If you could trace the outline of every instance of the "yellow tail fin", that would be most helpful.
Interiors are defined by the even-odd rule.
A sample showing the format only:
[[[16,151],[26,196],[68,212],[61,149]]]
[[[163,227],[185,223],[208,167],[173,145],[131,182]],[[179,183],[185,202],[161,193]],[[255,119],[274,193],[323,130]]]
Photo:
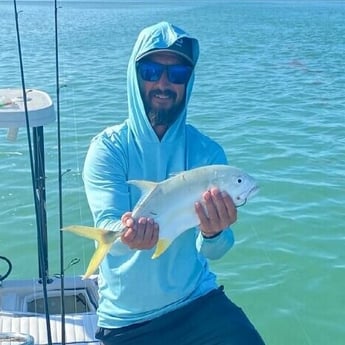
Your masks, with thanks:
[[[83,277],[85,279],[91,276],[95,272],[110,249],[115,240],[121,236],[122,232],[117,232],[91,227],[74,225],[63,228],[62,230],[69,231],[78,235],[97,241],[97,248],[94,253],[90,261],[87,269]]]

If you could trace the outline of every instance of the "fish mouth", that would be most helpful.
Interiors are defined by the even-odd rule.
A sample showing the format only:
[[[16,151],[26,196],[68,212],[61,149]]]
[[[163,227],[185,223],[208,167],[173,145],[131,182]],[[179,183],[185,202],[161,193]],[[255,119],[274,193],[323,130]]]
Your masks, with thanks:
[[[254,186],[248,193],[246,200],[247,199],[252,198],[254,196],[259,192],[260,188],[259,186]]]
[[[255,186],[247,192],[242,194],[242,195],[246,195],[247,196],[243,199],[243,203],[242,203],[238,205],[237,204],[237,208],[243,206],[247,203],[247,200],[251,198],[259,192],[260,188],[261,187]]]

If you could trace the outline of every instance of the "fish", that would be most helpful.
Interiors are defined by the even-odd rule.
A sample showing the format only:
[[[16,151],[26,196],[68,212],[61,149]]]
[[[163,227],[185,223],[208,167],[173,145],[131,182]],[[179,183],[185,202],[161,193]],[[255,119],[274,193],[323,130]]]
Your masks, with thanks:
[[[141,197],[132,211],[132,218],[137,219],[144,217],[152,218],[159,226],[159,238],[151,259],[156,259],[162,255],[176,238],[185,231],[198,225],[199,219],[195,211],[195,202],[200,201],[203,205],[202,196],[204,192],[213,188],[217,188],[222,191],[226,191],[231,197],[236,207],[242,206],[259,191],[259,186],[254,178],[242,170],[234,166],[226,165],[210,165],[196,168],[178,173],[161,182],[156,182],[141,180],[128,180],[128,184],[138,187],[141,192]],[[127,229],[120,221],[117,228],[113,230],[108,230],[79,225],[68,226],[62,229],[87,238],[97,241],[97,247],[84,274],[83,279],[90,277],[97,269],[115,241],[119,239]]]

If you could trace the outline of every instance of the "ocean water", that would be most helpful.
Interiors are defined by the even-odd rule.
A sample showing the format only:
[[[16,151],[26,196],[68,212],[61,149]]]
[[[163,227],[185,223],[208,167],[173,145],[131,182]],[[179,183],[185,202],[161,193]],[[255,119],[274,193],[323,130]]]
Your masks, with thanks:
[[[61,96],[60,102],[61,118],[63,184],[63,224],[92,224],[81,180],[83,162],[91,137],[107,126],[126,119],[126,65],[137,34],[144,26],[167,19],[200,38],[201,51],[194,91],[189,108],[189,121],[223,145],[231,164],[241,167],[256,177],[261,187],[260,193],[239,211],[238,221],[233,227],[236,238],[236,245],[223,259],[210,263],[230,297],[245,310],[268,344],[275,345],[341,345],[345,342],[345,29],[345,1],[208,1],[59,2],[58,17]],[[0,129],[0,255],[9,258],[13,265],[12,278],[37,278],[36,232],[26,131],[22,128],[14,142],[6,140],[7,129]],[[36,2],[22,1],[18,3],[20,35],[26,86],[47,91],[56,101],[55,82],[54,17],[53,1]],[[59,223],[56,124],[45,126],[45,148],[50,274],[59,273]],[[0,6],[0,88],[21,87],[13,3],[1,1]],[[92,242],[66,233],[63,244],[66,275],[82,274],[93,251]],[[80,258],[80,264],[68,267],[72,258]],[[0,275],[4,274],[6,266],[0,261]]]

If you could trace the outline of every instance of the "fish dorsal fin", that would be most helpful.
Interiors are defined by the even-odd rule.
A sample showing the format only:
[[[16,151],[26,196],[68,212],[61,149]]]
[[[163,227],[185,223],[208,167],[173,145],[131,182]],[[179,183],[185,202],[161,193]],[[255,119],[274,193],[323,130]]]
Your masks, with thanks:
[[[156,188],[157,184],[158,183],[150,181],[142,180],[130,180],[126,182],[139,188],[141,192],[142,195],[146,195],[147,194]]]
[[[140,191],[141,195],[140,200],[137,202],[140,202],[148,195],[157,187],[158,183],[152,181],[142,180],[131,180],[127,181],[128,184],[136,186]]]
[[[148,196],[157,188],[158,184],[158,183],[150,181],[144,180],[131,180],[127,181],[128,184],[133,185],[140,189],[141,195],[141,196],[136,205],[136,208],[143,204]]]
[[[168,178],[172,178],[182,173],[181,172],[180,170],[179,172],[175,172],[169,173]]]

